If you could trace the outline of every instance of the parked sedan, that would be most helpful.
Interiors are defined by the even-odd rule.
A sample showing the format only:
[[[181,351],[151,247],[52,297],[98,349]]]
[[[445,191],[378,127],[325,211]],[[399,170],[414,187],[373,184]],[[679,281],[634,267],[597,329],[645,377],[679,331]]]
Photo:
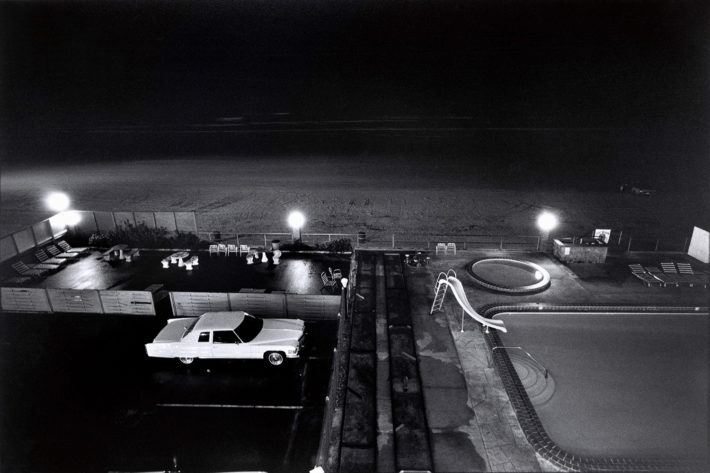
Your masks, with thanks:
[[[190,364],[196,359],[263,359],[275,366],[281,365],[286,358],[298,358],[304,337],[304,322],[299,319],[262,319],[241,311],[231,312],[208,312],[198,317],[169,319],[167,324],[158,334],[152,342],[145,345],[148,357],[167,358],[176,358],[185,364]]]

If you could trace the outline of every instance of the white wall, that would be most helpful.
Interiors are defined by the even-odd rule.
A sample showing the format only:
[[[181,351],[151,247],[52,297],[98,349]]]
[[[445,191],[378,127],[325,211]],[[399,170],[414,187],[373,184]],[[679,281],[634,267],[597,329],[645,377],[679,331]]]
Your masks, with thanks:
[[[709,232],[698,227],[694,227],[688,251],[688,255],[704,263],[710,263],[710,234]]]

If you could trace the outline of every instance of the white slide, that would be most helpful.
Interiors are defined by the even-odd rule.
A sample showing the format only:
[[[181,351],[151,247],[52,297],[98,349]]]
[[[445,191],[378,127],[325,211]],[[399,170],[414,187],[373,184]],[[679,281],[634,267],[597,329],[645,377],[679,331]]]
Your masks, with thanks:
[[[505,327],[504,322],[505,321],[485,318],[476,312],[471,306],[468,300],[461,282],[456,277],[450,276],[446,279],[441,279],[439,283],[442,284],[446,283],[451,288],[453,293],[459,304],[468,315],[478,322],[488,327],[507,333],[507,329]]]

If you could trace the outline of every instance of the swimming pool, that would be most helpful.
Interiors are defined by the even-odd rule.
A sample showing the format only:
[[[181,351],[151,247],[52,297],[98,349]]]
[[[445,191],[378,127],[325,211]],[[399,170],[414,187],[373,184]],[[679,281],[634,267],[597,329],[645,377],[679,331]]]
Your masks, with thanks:
[[[548,272],[540,266],[531,262],[506,258],[487,258],[473,262],[467,266],[468,272],[477,284],[491,290],[498,292],[517,294],[530,294],[543,291],[550,286],[550,277]]]
[[[557,448],[556,456],[573,455],[579,458],[622,458],[639,460],[701,457],[707,453],[708,404],[708,310],[696,312],[617,312],[595,311],[579,312],[568,309],[557,311],[496,311],[495,317],[505,321],[508,334],[488,334],[489,342],[502,348],[495,348],[494,353],[505,352],[505,356],[494,355],[498,369],[515,373],[500,373],[511,378],[506,386],[519,418],[528,416],[531,422],[520,420],[526,433],[539,431],[543,445],[547,434]],[[514,399],[522,390],[528,399]]]

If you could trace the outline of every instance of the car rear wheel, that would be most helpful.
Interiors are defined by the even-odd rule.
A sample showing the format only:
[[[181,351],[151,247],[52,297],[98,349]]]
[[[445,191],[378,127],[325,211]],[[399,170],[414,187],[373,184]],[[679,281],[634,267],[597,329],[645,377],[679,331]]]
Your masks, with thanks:
[[[268,352],[265,356],[266,361],[273,366],[277,366],[281,365],[284,361],[284,357],[283,353],[279,352]]]
[[[193,357],[179,357],[179,361],[184,364],[187,365],[191,364],[194,362],[195,358]]]

